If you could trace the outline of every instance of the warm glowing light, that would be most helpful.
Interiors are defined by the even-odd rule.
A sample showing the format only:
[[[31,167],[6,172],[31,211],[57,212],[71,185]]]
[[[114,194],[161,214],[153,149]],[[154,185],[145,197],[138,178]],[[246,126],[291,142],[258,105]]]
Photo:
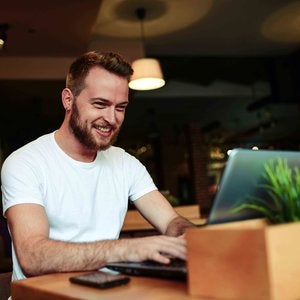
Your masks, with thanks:
[[[151,90],[160,88],[165,85],[165,81],[163,78],[162,71],[158,60],[151,58],[144,58],[136,60],[132,63],[132,67],[134,72],[129,83],[129,88],[136,90]]]

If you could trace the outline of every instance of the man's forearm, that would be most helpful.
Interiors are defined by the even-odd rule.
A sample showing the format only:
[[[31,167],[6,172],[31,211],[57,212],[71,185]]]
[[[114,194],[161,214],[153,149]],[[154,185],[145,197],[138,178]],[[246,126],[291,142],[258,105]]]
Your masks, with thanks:
[[[172,236],[180,236],[185,233],[186,228],[190,227],[194,227],[195,225],[186,219],[180,216],[179,216],[175,218],[171,220],[171,221],[168,225],[166,230],[165,235]]]
[[[87,243],[75,243],[56,241],[44,238],[31,239],[19,248],[20,255],[18,255],[23,272],[27,276],[34,276],[49,273],[77,271],[91,270],[95,270],[103,267],[106,263],[116,261],[141,261],[149,259],[155,260],[166,264],[168,259],[160,253],[165,253],[171,256],[185,259],[186,253],[186,242],[182,239],[174,237],[168,237],[164,235],[155,235],[146,237],[115,240],[109,240]]]
[[[79,271],[86,270],[94,270],[100,268],[110,261],[115,261],[122,260],[122,255],[125,255],[123,248],[126,247],[126,240],[110,240],[87,243],[77,243],[57,241],[48,239],[41,239],[34,242],[30,241],[30,245],[21,248],[23,253],[19,255],[20,263],[26,276],[33,276],[55,272]]]

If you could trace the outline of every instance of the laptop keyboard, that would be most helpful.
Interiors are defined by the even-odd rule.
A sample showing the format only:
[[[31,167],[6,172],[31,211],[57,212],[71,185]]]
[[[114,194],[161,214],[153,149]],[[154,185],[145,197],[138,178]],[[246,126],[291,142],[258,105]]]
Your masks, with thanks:
[[[164,264],[150,260],[145,261],[141,262],[131,262],[111,263],[106,265],[107,268],[126,274],[133,275],[148,276],[175,279],[185,280],[187,274],[186,261],[176,258],[172,258],[169,264]]]
[[[170,268],[179,268],[186,267],[186,261],[178,258],[171,258],[169,264],[163,264],[155,261],[149,260],[147,260],[141,263],[144,265],[147,266],[154,266]]]

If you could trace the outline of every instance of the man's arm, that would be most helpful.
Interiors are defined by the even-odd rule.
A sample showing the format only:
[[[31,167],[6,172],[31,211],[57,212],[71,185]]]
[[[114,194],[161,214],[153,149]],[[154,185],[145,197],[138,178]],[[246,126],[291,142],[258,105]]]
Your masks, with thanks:
[[[148,193],[135,201],[133,202],[142,215],[156,228],[163,234],[169,236],[178,236],[182,235],[187,227],[191,227],[195,226],[191,222],[179,215],[177,213],[170,204],[164,196],[158,191],[153,191]]]
[[[6,212],[6,215],[11,233],[17,256],[22,269],[26,276],[32,276],[55,272],[62,272],[88,270],[94,270],[103,267],[106,263],[116,261],[141,261],[149,259],[164,263],[168,263],[169,259],[160,253],[166,253],[169,255],[185,259],[186,251],[186,243],[184,239],[164,236],[156,236],[140,238],[98,241],[85,243],[78,243],[59,241],[49,239],[49,224],[43,207],[36,204],[19,204],[9,208]]]

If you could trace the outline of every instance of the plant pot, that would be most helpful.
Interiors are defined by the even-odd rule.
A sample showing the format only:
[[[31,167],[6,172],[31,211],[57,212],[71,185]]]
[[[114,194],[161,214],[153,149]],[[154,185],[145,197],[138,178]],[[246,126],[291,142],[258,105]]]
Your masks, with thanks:
[[[191,295],[221,299],[256,299],[265,299],[279,300],[300,299],[300,223],[291,223],[279,225],[269,225],[263,220],[251,220],[204,227],[188,229],[186,235],[187,240],[188,276],[188,288]]]

